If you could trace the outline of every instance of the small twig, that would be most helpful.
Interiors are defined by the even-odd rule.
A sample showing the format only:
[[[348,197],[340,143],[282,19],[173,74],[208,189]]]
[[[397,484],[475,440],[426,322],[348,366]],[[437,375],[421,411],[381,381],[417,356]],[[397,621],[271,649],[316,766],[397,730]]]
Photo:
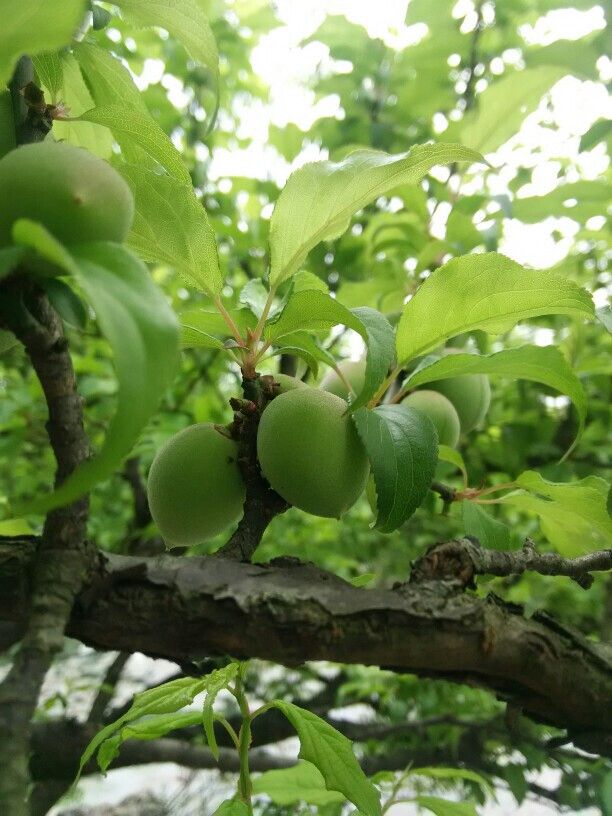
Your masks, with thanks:
[[[465,586],[472,585],[476,575],[492,575],[502,577],[513,575],[520,575],[527,571],[534,572],[548,576],[564,576],[570,578],[587,590],[593,583],[592,572],[612,570],[612,550],[604,550],[573,558],[566,558],[556,553],[538,553],[532,541],[528,538],[521,550],[512,552],[483,549],[475,539],[465,538],[435,545],[413,567],[410,581],[459,579]]]

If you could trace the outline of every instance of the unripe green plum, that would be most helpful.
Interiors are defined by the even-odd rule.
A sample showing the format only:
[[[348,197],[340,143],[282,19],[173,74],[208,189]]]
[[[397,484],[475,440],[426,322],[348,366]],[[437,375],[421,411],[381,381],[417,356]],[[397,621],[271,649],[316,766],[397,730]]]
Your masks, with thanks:
[[[134,212],[134,203],[130,189],[121,176],[111,165],[87,151],[64,143],[46,142],[24,145],[6,154],[0,161],[0,246],[10,245],[12,224],[18,219],[26,218],[39,222],[61,242],[68,245],[93,241],[123,242],[131,226]]]
[[[364,384],[366,364],[366,359],[365,358],[355,361],[346,360],[339,363],[338,367],[347,381],[351,386],[355,394],[359,394],[362,389]],[[341,398],[347,401],[349,394],[346,385],[338,375],[335,370],[330,369],[323,378],[320,384],[320,388]]]
[[[365,451],[350,417],[346,414],[347,404],[341,398],[320,389],[308,388],[291,390],[275,398],[263,412],[258,429],[257,450],[262,472],[274,490],[289,503],[313,515],[338,518],[352,506],[364,489],[369,471],[369,464]]]
[[[285,393],[288,391],[298,389],[308,388],[309,386],[301,380],[295,377],[281,373],[277,373],[273,375],[274,380],[280,387],[280,393]]]
[[[427,384],[426,387],[443,395],[452,403],[459,417],[462,432],[467,433],[477,427],[483,420],[489,408],[491,395],[490,385],[488,377],[483,374],[470,374],[457,376]],[[444,351],[445,355],[450,354],[467,353],[461,349],[449,348]]]
[[[457,445],[460,435],[461,429],[459,416],[450,400],[440,393],[432,390],[420,390],[409,394],[401,403],[423,413],[429,417],[437,430],[439,443],[453,447]]]
[[[147,488],[151,514],[163,537],[172,545],[188,546],[208,540],[239,519],[242,515],[245,496],[245,487],[237,463],[238,450],[235,442],[221,433],[209,422],[188,427],[168,440],[158,452],[150,469]]]

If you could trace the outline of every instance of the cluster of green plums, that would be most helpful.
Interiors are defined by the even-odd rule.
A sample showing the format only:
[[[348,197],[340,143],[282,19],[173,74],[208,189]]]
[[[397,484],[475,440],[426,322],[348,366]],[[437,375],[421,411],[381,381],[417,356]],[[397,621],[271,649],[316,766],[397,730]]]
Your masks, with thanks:
[[[348,383],[356,394],[362,389],[365,373],[365,360],[341,363],[342,377],[331,371],[318,388],[282,374],[274,375],[281,391],[262,412],[257,435],[257,454],[261,471],[273,489],[288,503],[315,516],[340,518],[365,490],[369,474],[368,457],[347,411]],[[0,248],[11,244],[13,223],[22,217],[41,223],[56,239],[67,245],[96,241],[123,242],[131,226],[135,209],[132,194],[122,177],[109,164],[82,149],[50,140],[13,149],[0,160]],[[148,493],[152,516],[168,544],[191,545],[211,538],[242,517],[246,489],[238,462],[238,445],[225,429],[209,424],[197,424],[178,433],[160,449],[149,472]],[[402,403],[426,414],[436,427],[440,443],[455,446],[461,436],[480,424],[489,406],[490,388],[484,375],[465,375],[444,380],[407,395]]]
[[[271,486],[286,502],[312,515],[339,518],[355,503],[368,484],[370,462],[347,410],[347,381],[356,392],[363,384],[365,361],[341,363],[342,379],[334,371],[322,380],[320,387],[312,387],[297,379],[281,374],[274,375],[280,392],[265,408],[261,416],[257,436],[257,456],[262,473]],[[149,473],[148,492],[151,514],[168,544],[188,546],[210,539],[241,518],[245,496],[245,487],[238,462],[238,445],[224,428],[206,423],[192,426],[174,435],[157,453]],[[467,433],[482,421],[489,405],[490,393],[488,379],[482,375],[464,375],[439,382],[430,388],[410,393],[402,403],[429,416],[437,430],[440,443],[456,446],[461,432]]]

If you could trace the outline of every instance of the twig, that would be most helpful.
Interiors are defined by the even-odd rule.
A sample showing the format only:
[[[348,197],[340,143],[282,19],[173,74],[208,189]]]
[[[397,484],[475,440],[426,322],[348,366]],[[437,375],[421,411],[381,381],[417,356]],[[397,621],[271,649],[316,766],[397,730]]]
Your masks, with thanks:
[[[476,575],[492,575],[502,577],[513,575],[520,575],[527,571],[549,576],[564,576],[570,578],[587,590],[593,583],[592,572],[612,570],[612,550],[603,550],[573,558],[566,558],[556,553],[538,553],[532,541],[528,538],[521,550],[512,552],[499,551],[482,548],[476,539],[466,538],[435,545],[413,567],[411,581],[458,579],[466,586],[471,585]]]

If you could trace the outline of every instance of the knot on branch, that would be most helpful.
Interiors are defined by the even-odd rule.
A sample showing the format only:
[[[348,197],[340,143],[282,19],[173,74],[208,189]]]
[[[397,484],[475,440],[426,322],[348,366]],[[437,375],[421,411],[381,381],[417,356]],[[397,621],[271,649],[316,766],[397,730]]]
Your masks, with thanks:
[[[409,583],[419,583],[427,581],[450,581],[459,582],[462,588],[474,588],[474,576],[479,572],[477,565],[481,562],[479,556],[481,549],[478,543],[466,538],[435,544],[428,549],[424,556],[413,564]]]

